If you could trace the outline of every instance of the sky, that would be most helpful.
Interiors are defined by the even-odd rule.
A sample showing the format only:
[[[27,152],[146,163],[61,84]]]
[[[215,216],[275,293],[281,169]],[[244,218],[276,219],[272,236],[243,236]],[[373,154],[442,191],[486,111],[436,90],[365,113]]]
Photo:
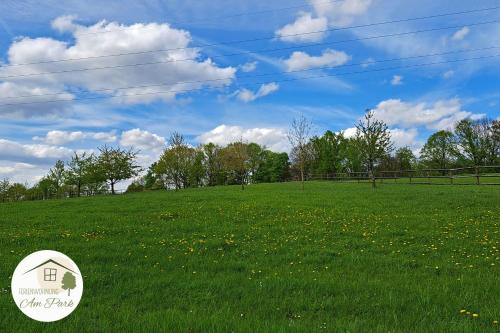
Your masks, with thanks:
[[[289,151],[286,131],[294,118],[304,116],[314,124],[314,134],[320,135],[327,130],[353,135],[355,124],[367,109],[373,109],[376,117],[388,123],[396,147],[408,146],[417,154],[429,135],[439,130],[450,129],[460,119],[498,118],[500,97],[500,1],[441,0],[337,0],[270,1],[256,0],[172,0],[42,1],[2,0],[0,4],[0,179],[35,184],[58,159],[68,160],[74,152],[94,152],[104,144],[140,150],[139,161],[145,168],[159,157],[173,131],[182,133],[191,145],[213,142],[221,145],[241,138],[264,145],[273,151]]]

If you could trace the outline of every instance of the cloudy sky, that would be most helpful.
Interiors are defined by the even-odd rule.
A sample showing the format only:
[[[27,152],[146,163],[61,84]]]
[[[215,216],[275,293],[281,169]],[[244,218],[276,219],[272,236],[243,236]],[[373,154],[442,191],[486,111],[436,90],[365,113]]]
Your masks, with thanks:
[[[416,153],[430,133],[450,127],[462,118],[499,117],[500,4],[497,0],[460,1],[360,0],[277,0],[272,2],[260,0],[149,0],[67,1],[3,0],[0,4],[0,178],[35,183],[57,159],[66,159],[75,151],[91,151],[104,144],[135,148],[141,150],[141,163],[146,166],[158,157],[172,131],[182,132],[193,145],[211,141],[220,145],[239,138],[263,144],[275,151],[287,151],[286,130],[293,118],[303,115],[312,121],[318,134],[328,129],[349,133],[366,108],[374,108],[378,117],[389,123],[396,146],[410,146]]]

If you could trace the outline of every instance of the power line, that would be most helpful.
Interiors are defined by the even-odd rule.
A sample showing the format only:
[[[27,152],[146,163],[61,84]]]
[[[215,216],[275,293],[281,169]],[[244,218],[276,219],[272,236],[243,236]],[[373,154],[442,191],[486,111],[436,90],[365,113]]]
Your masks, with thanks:
[[[300,46],[272,49],[266,49],[258,51],[248,51],[223,55],[213,57],[213,58],[220,57],[224,57],[248,54],[253,54],[274,52],[292,49],[302,48],[314,46],[329,45],[359,41],[378,39],[382,38],[395,37],[414,34],[437,31],[455,29],[463,27],[465,25],[461,25],[435,28],[383,35],[358,38],[324,43],[318,43],[305,46]],[[170,60],[149,62],[143,63],[129,64],[88,68],[73,69],[58,71],[11,75],[0,77],[0,80],[47,75],[54,74],[62,74],[76,72],[92,71],[96,70],[113,69],[142,66],[154,65],[197,60],[197,58],[187,58],[185,59],[174,59]],[[476,26],[489,24],[500,23],[500,20],[492,20],[494,21],[479,22],[467,24],[466,26]]]
[[[276,38],[276,36],[271,37],[265,37],[250,39],[207,44],[201,44],[197,46],[183,47],[141,51],[121,53],[106,55],[64,59],[45,61],[25,63],[10,64],[1,67],[10,67],[52,63],[74,61],[93,59],[112,57],[153,53],[183,50],[207,47],[227,45],[250,42],[268,40],[272,40]],[[456,12],[445,13],[426,16],[378,22],[367,24],[358,25],[308,32],[280,36],[283,37],[293,37],[314,34],[359,28],[383,25],[428,19],[472,13],[479,12],[490,11],[500,9],[500,6]],[[489,23],[498,23],[498,21],[492,21]],[[453,28],[466,26],[464,24]]]
[[[332,74],[326,74],[322,75],[305,77],[277,80],[254,83],[252,83],[257,85],[275,83],[280,83],[314,79],[329,77],[333,77],[358,74],[396,70],[412,68],[417,68],[442,64],[454,63],[475,60],[479,60],[490,59],[500,57],[500,53],[495,55],[485,56],[464,59],[460,59],[427,63],[421,64],[400,66],[378,69],[362,71],[351,72]],[[70,99],[62,99],[42,101],[17,103],[0,104],[0,107],[23,105],[48,103],[71,102],[85,100],[92,100],[112,98],[122,98],[170,93],[183,93],[199,91],[205,88],[195,88],[197,89],[175,90],[170,90],[154,92],[140,93],[122,95],[85,97]]]
[[[195,23],[207,22],[233,18],[240,17],[265,14],[267,13],[278,12],[303,8],[307,8],[311,7],[311,4],[303,4],[301,5],[297,5],[285,7],[266,9],[257,11],[245,12],[236,13],[222,16],[217,16],[209,18],[196,20],[192,20],[174,21],[169,22],[170,25],[176,25],[188,23],[190,24]],[[115,29],[96,32],[88,33],[82,33],[78,35],[94,35],[104,33],[109,33],[125,31],[131,28],[124,28],[122,29]],[[326,1],[317,2],[317,4],[321,4],[338,3],[344,2],[347,0],[328,0]],[[148,30],[148,28],[142,27],[138,27],[135,29],[141,29]]]
[[[134,89],[158,87],[163,86],[174,86],[180,84],[184,84],[207,83],[221,81],[231,80],[235,77],[227,77],[205,80],[183,81],[172,83],[141,85],[113,88],[96,89],[91,91],[93,93],[99,93],[101,92]],[[448,55],[465,53],[491,50],[500,48],[500,46],[489,46],[491,47],[478,48],[466,50],[448,51],[447,52],[435,53],[405,57],[370,61],[369,65],[377,64],[395,61],[399,61],[415,59]],[[240,77],[238,79],[247,79],[277,75],[289,74],[312,71],[331,69],[337,69],[347,67],[352,67],[365,65],[366,62],[346,64],[336,66],[326,66],[307,69],[295,70],[279,72],[248,75]],[[70,93],[70,91],[61,91],[61,92],[46,94],[36,94],[16,96],[12,96],[0,98],[0,100],[39,97],[56,96]]]

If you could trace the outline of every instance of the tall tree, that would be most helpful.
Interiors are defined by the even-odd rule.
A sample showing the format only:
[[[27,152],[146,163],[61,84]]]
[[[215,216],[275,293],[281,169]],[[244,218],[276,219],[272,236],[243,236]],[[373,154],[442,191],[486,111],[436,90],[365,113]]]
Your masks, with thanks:
[[[8,191],[10,187],[10,183],[8,179],[2,179],[4,180],[0,181],[0,201],[3,202],[7,201],[8,195]]]
[[[83,186],[91,182],[92,176],[92,166],[94,159],[94,155],[92,154],[88,155],[85,151],[82,155],[75,152],[70,161],[66,164],[68,168],[66,172],[66,183],[70,185],[76,186],[77,192],[77,196],[81,197],[82,187]]]
[[[416,162],[416,158],[412,150],[408,147],[402,147],[398,149],[397,148],[395,155],[397,166],[399,170],[412,170]]]
[[[66,175],[64,162],[60,160],[58,160],[53,168],[51,168],[47,177],[50,181],[55,193],[58,194],[65,183],[66,179]]]
[[[322,137],[315,137],[311,139],[314,157],[313,165],[312,166],[314,173],[321,174],[327,174],[336,173],[340,171],[342,167],[342,163],[345,158],[346,142],[343,133],[336,134],[331,131],[327,131]]]
[[[222,159],[224,168],[227,173],[231,178],[230,179],[236,183],[241,185],[241,189],[244,190],[244,185],[248,182],[248,178],[250,170],[249,158],[248,145],[241,140],[227,145],[222,151]]]
[[[455,130],[456,142],[459,148],[459,152],[465,157],[465,159],[475,166],[483,165],[487,163],[488,157],[492,143],[492,137],[491,124],[488,119],[482,119],[473,121],[469,119],[464,119],[457,123]]]
[[[367,110],[364,119],[360,120],[356,127],[357,130],[356,135],[359,141],[359,148],[362,155],[370,177],[372,181],[372,186],[376,187],[374,170],[377,163],[391,152],[393,148],[390,132],[387,126],[383,121],[375,119],[373,111]]]
[[[184,141],[184,137],[178,133],[173,133],[169,139],[169,146],[163,153],[156,166],[156,172],[163,180],[163,182],[167,184],[167,188],[172,185],[177,190],[184,188],[189,186],[190,175],[196,155],[196,150],[193,148],[188,146]]]
[[[225,176],[224,173],[221,156],[221,147],[212,143],[208,143],[201,147],[204,154],[204,166],[206,174],[208,186],[223,185]]]
[[[453,133],[449,131],[441,130],[431,135],[422,149],[420,155],[422,160],[427,167],[433,168],[446,169],[450,167],[455,160],[458,153],[455,144]],[[442,170],[443,176],[446,172],[446,171]]]
[[[107,146],[99,148],[100,154],[97,160],[97,170],[101,180],[105,181],[111,188],[112,194],[115,194],[115,185],[121,181],[129,179],[138,175],[140,171],[140,166],[136,164],[137,153],[131,149],[129,150],[123,150],[119,147],[115,148]]]
[[[490,148],[489,157],[489,164],[500,164],[500,120],[494,120],[491,124],[491,139],[492,143]]]
[[[302,187],[302,191],[304,189],[305,173],[306,164],[310,161],[311,155],[310,147],[308,144],[311,132],[312,126],[310,121],[303,116],[294,119],[288,132],[288,139],[292,148],[292,158],[294,162],[299,169]]]

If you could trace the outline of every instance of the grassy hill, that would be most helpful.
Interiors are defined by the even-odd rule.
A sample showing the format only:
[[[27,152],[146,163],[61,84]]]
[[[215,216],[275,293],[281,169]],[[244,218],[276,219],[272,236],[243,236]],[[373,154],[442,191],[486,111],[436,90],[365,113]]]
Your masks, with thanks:
[[[368,184],[337,184],[317,182],[307,184],[304,192],[295,183],[250,186],[244,192],[237,187],[204,188],[174,192],[156,192],[110,197],[99,197],[54,201],[26,202],[0,205],[0,331],[49,332],[105,331],[164,332],[499,332],[500,315],[500,187],[474,186],[430,186],[385,184],[373,191]],[[10,292],[10,277],[19,261],[30,252],[43,249],[53,249],[69,255],[78,265],[84,276],[84,293],[79,306],[71,316],[57,323],[41,324],[28,319],[15,307]]]

